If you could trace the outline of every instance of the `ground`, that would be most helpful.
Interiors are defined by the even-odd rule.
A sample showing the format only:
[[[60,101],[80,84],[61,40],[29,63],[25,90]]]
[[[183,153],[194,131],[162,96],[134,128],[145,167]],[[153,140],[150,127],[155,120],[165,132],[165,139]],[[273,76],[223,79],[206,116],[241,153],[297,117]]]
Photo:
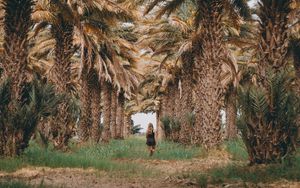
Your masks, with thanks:
[[[129,153],[117,153],[121,151],[108,152],[101,149],[101,153],[108,153],[111,158],[109,162],[115,164],[107,168],[99,165],[94,167],[92,162],[89,163],[90,167],[83,164],[83,168],[73,167],[65,167],[71,164],[66,165],[62,168],[51,163],[42,163],[46,166],[39,166],[40,163],[27,162],[14,170],[4,170],[0,171],[0,181],[7,182],[19,181],[28,186],[37,187],[55,187],[78,188],[85,187],[94,188],[98,187],[105,188],[113,188],[117,187],[128,188],[154,188],[163,187],[167,188],[192,187],[225,187],[229,188],[240,187],[281,187],[296,188],[300,187],[300,182],[282,179],[278,179],[271,182],[260,182],[230,181],[226,182],[210,183],[206,180],[202,182],[194,178],[193,174],[204,173],[216,168],[224,168],[231,164],[246,166],[247,160],[237,160],[233,155],[221,148],[205,154],[201,153],[183,156],[173,154],[173,157],[168,156],[167,153],[160,151],[152,158],[147,156],[146,150],[142,155],[142,147],[143,141],[136,139],[126,143],[126,145],[131,145],[138,141],[140,143],[134,147],[137,150]],[[175,147],[171,144],[161,145],[161,148],[166,150]],[[127,164],[130,171],[117,166]],[[82,152],[93,156],[88,148]],[[184,152],[189,153],[196,148],[190,148]],[[119,157],[114,156],[116,152]],[[117,146],[111,146],[112,149]],[[26,155],[30,156],[28,151]],[[10,184],[1,184],[8,186]],[[119,169],[121,170],[114,170],[114,168]],[[178,153],[182,153],[181,149]],[[121,143],[114,143],[116,145]],[[50,154],[53,156],[57,154]],[[42,158],[46,160],[50,159]]]

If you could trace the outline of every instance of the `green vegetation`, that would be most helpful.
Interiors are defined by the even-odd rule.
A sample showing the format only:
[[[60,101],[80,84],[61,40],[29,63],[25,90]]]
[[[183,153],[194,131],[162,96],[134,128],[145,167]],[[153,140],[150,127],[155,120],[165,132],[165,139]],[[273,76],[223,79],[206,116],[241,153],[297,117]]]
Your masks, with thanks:
[[[274,164],[266,166],[265,165],[261,166],[254,166],[238,165],[234,163],[222,168],[215,168],[205,173],[201,172],[193,172],[189,174],[184,174],[183,177],[186,178],[195,179],[200,187],[206,187],[207,184],[221,184],[225,182],[240,182],[263,183],[267,183],[277,181],[284,179],[292,181],[300,181],[300,153],[298,150],[298,154],[294,158],[287,160],[281,164]]]
[[[0,180],[0,187],[9,188],[31,188],[31,186],[26,183],[19,181],[5,181],[1,182]]]
[[[15,180],[3,180],[5,181],[0,181],[0,187],[7,188],[30,188],[34,187],[37,188],[52,188],[52,186],[48,186],[44,185],[44,181],[41,181],[41,183],[39,185],[33,186],[29,184],[24,182],[25,181]]]
[[[248,154],[245,146],[242,140],[243,139],[236,139],[234,140],[230,140],[225,142],[226,149],[232,156],[232,160],[244,161],[248,159]]]
[[[128,162],[124,163],[117,162],[118,159],[151,159],[174,160],[187,160],[200,155],[203,151],[199,148],[190,147],[186,148],[183,146],[169,142],[162,142],[158,144],[157,151],[153,157],[150,158],[145,144],[145,139],[134,137],[126,140],[113,140],[107,145],[91,145],[83,147],[72,146],[70,153],[64,153],[50,148],[46,149],[42,148],[34,142],[30,143],[30,147],[19,157],[13,158],[6,158],[0,159],[0,171],[4,171],[11,172],[26,166],[39,166],[55,168],[61,167],[64,168],[68,167],[73,168],[93,168],[110,172],[129,172],[125,174],[145,174],[150,175],[156,173],[153,171],[147,170],[140,165]]]
[[[156,152],[151,158],[145,144],[145,139],[140,137],[134,137],[126,140],[112,140],[109,145],[93,145],[88,147],[84,147],[77,150],[75,148],[77,154],[82,154],[88,156],[96,156],[103,159],[149,159],[172,160],[185,160],[190,159],[196,157],[200,155],[205,151],[200,148],[196,147],[185,147],[179,144],[174,143],[166,141],[160,142],[158,144]]]

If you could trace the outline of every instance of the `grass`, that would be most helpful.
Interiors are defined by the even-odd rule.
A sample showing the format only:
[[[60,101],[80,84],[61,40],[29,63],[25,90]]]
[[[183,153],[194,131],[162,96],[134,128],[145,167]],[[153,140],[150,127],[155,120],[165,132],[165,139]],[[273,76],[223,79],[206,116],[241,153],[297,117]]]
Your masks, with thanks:
[[[0,187],[7,188],[30,188],[32,187],[28,184],[20,181],[5,181],[1,182],[0,180]]]
[[[12,172],[23,167],[30,166],[38,166],[56,168],[92,168],[105,171],[114,176],[119,174],[123,177],[156,177],[160,173],[152,169],[146,168],[141,164],[130,162],[131,159],[162,160],[188,160],[197,157],[205,156],[205,151],[198,147],[185,147],[178,144],[167,142],[158,143],[157,152],[150,158],[145,143],[145,139],[140,137],[135,137],[125,140],[113,140],[107,145],[97,144],[99,145],[91,144],[84,146],[79,146],[73,145],[70,152],[66,153],[54,150],[50,148],[46,149],[41,147],[36,143],[32,142],[29,147],[22,156],[15,158],[10,158],[0,159],[0,171]],[[290,164],[288,161],[281,164],[255,167],[246,166],[248,156],[244,145],[241,140],[234,140],[223,143],[227,152],[231,153],[233,163],[225,167],[212,169],[207,172],[194,172],[187,174],[183,174],[184,178],[195,179],[200,187],[205,187],[209,184],[220,184],[224,182],[239,182],[266,183],[283,179],[295,181],[300,181],[300,150]],[[2,181],[1,187],[17,187],[23,182],[6,182],[5,186]]]
[[[109,145],[93,145],[88,147],[80,148],[75,152],[86,154],[84,155],[94,155],[104,159],[146,159],[150,160],[154,159],[167,160],[186,160],[191,159],[200,155],[205,151],[198,147],[185,147],[179,144],[164,141],[159,143],[156,150],[154,156],[150,157],[145,144],[146,140],[139,137],[134,137],[126,140],[115,140],[111,141]]]
[[[145,140],[138,137],[134,137],[126,140],[113,140],[107,145],[98,144],[98,145],[93,144],[79,147],[75,145],[72,147],[70,152],[66,153],[54,150],[50,148],[46,149],[41,147],[35,142],[31,142],[29,147],[26,150],[22,156],[15,158],[10,158],[0,159],[0,171],[12,172],[23,167],[30,166],[36,166],[56,168],[92,168],[113,173],[120,173],[129,175],[154,176],[158,173],[146,168],[142,165],[131,162],[121,162],[117,159],[150,159],[173,160],[185,160],[190,159],[198,155],[203,151],[199,148],[187,147],[187,148],[180,145],[168,142],[160,142],[154,157],[150,157],[146,148]]]
[[[195,179],[200,187],[206,187],[207,183],[214,184],[219,184],[231,182],[249,182],[257,184],[258,183],[267,183],[277,181],[281,179],[285,179],[291,181],[300,181],[300,150],[297,155],[290,161],[284,162],[281,164],[276,164],[264,166],[264,165],[259,166],[255,166],[237,165],[231,164],[225,167],[212,169],[205,173],[201,172],[197,173],[198,172],[193,172],[189,174],[184,175],[185,178]]]
[[[246,150],[246,148],[242,140],[243,139],[234,139],[236,140],[231,140],[227,141],[224,143],[226,148],[227,152],[231,154],[232,158],[230,159],[234,160],[239,161],[244,161],[248,160],[248,154]]]
[[[2,180],[4,181],[0,181],[0,187],[3,188],[33,188],[31,187],[40,188],[53,188],[52,186],[48,186],[44,185],[44,184],[43,180],[39,185],[34,185],[36,186],[31,185],[20,180]]]

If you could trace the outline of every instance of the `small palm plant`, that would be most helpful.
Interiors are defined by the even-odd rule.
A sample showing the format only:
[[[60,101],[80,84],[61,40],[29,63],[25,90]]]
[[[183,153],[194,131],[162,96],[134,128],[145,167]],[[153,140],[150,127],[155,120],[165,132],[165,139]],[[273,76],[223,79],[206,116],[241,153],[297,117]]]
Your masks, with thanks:
[[[181,125],[181,124],[178,118],[174,117],[175,118],[171,118],[170,126],[171,128],[171,140],[174,142],[179,142],[180,135]]]
[[[35,131],[38,124],[41,120],[46,118],[56,113],[57,106],[61,103],[63,96],[56,94],[53,86],[46,84],[41,81],[35,80],[25,85],[21,96],[21,100],[17,100],[12,98],[11,82],[8,78],[0,83],[0,152],[0,156],[13,156],[21,154],[27,147],[30,140]]]
[[[295,151],[296,144],[297,130],[298,127],[296,119],[300,111],[300,98],[293,92],[292,87],[293,80],[288,72],[281,71],[278,73],[270,72],[267,77],[267,86],[266,88],[259,86],[253,85],[246,87],[241,87],[239,90],[239,99],[241,118],[239,125],[241,132],[249,154],[250,164],[257,164],[274,163],[282,161],[287,156],[291,154]]]
[[[139,134],[142,129],[143,129],[140,124],[136,125],[132,125],[131,130],[131,134],[135,135],[133,134]]]

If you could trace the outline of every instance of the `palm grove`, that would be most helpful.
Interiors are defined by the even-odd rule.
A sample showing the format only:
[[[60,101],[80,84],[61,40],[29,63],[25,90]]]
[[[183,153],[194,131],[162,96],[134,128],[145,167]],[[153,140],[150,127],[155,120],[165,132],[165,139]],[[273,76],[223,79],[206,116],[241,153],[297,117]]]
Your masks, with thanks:
[[[0,156],[13,156],[22,154],[31,140],[39,136],[46,144],[51,143],[56,149],[67,150],[69,141],[74,135],[78,135],[80,142],[90,141],[107,143],[111,139],[125,139],[131,132],[131,115],[137,112],[156,112],[159,138],[188,145],[200,145],[209,150],[216,147],[225,139],[232,139],[241,136],[246,146],[251,164],[257,164],[279,162],[285,157],[293,154],[296,149],[299,123],[300,57],[299,29],[298,22],[300,6],[298,0],[261,0],[256,7],[249,8],[246,0],[138,0],[134,1],[120,0],[89,0],[85,1],[67,0],[1,0],[1,31],[2,35],[0,53]],[[226,122],[223,126],[220,113],[226,111]]]

